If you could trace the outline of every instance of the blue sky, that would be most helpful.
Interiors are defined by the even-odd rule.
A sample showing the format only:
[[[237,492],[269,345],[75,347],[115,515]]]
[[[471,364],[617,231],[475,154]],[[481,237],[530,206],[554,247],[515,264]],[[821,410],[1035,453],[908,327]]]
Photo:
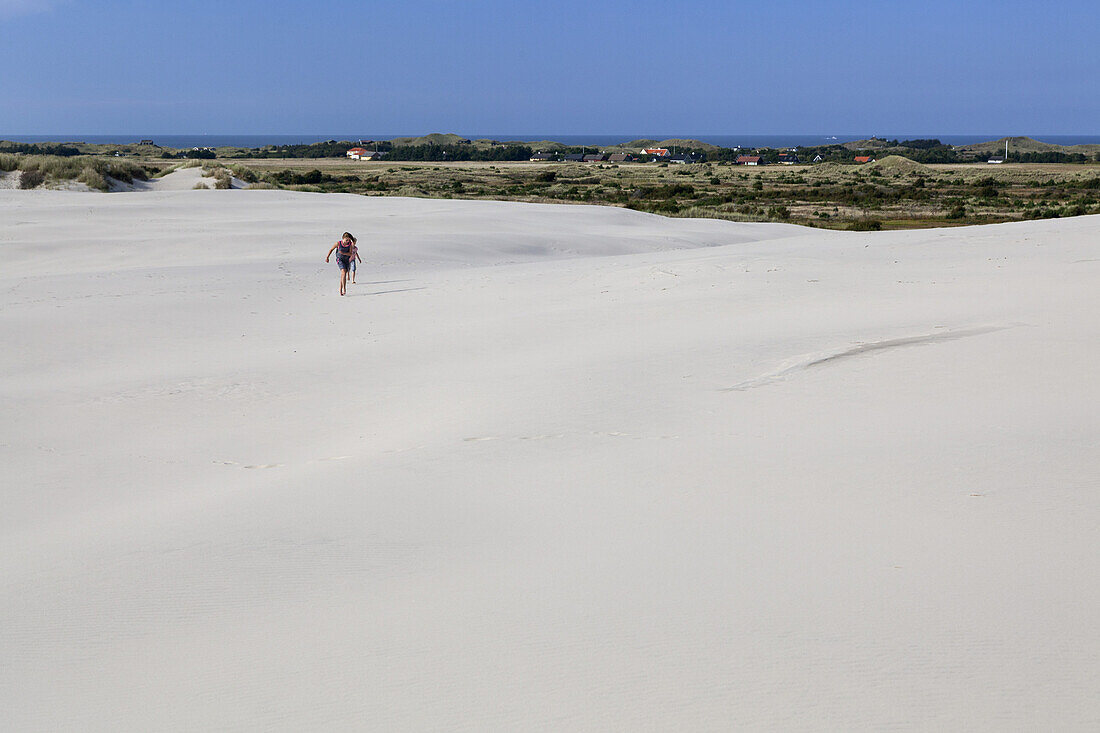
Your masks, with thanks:
[[[58,0],[0,0],[0,134],[202,133],[244,134],[357,132],[417,134],[426,132],[604,134],[644,132],[730,134],[881,132],[1100,134],[1100,11],[1095,0],[1034,1],[930,0],[922,2],[808,0],[639,2],[597,0],[536,3],[519,0],[406,0],[399,2],[240,0],[165,2]]]

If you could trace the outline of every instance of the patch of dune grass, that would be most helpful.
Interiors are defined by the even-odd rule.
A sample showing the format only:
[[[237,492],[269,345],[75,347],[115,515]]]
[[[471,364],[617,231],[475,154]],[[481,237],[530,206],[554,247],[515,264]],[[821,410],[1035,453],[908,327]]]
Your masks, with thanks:
[[[251,184],[259,180],[258,175],[251,169],[239,164],[230,165],[229,168],[233,175],[239,179]]]
[[[155,174],[158,177],[162,177],[178,170],[189,168],[199,167],[202,163],[198,160],[188,160],[160,170]]]
[[[203,165],[203,177],[213,177],[215,180],[214,188],[223,190],[232,188],[232,174],[230,170],[225,167],[207,163]]]
[[[102,173],[93,166],[85,166],[82,170],[76,180],[85,184],[94,189],[105,191],[109,191],[109,184],[104,174]]]
[[[148,173],[142,166],[126,160],[110,160],[88,156],[59,157],[55,156],[22,156],[17,159],[17,165],[25,174],[32,172],[43,177],[43,181],[80,181],[95,189],[103,191],[109,190],[109,178],[131,184],[135,180],[148,180]]]

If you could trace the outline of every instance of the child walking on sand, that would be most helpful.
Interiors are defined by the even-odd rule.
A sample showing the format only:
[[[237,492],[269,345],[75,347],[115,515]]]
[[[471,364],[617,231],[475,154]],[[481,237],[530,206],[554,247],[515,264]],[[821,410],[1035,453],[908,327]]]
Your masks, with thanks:
[[[352,254],[350,260],[350,271],[352,284],[356,284],[356,270],[357,272],[356,262],[362,263],[362,261],[358,254],[357,241],[353,235],[352,240]]]
[[[356,239],[350,232],[344,232],[341,239],[331,248],[326,256],[326,263],[330,261],[330,257],[335,250],[337,254],[337,261],[340,271],[340,279],[339,294],[342,296],[346,294],[346,289],[348,274],[352,261],[353,255],[357,258],[356,247]]]

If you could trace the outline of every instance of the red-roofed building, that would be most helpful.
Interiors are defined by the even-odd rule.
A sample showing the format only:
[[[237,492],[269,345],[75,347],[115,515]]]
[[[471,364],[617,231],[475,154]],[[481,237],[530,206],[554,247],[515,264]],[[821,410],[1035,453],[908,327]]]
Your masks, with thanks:
[[[359,160],[376,160],[381,159],[383,153],[377,151],[373,151],[360,147],[355,147],[348,150],[346,154],[348,158]]]
[[[662,148],[648,148],[646,149],[642,149],[642,154],[649,155],[659,157],[669,157],[669,150]]]
[[[875,162],[875,158],[871,156],[856,156],[853,160],[857,163],[863,164],[866,163]]]
[[[735,160],[735,164],[742,165],[762,165],[763,161],[761,156],[740,155]]]

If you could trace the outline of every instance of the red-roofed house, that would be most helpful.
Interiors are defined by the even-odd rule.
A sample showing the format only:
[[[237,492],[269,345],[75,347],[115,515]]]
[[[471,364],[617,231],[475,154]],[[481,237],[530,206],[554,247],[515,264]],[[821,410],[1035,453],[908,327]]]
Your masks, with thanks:
[[[735,164],[742,165],[762,165],[763,163],[761,156],[740,155],[735,160]]]
[[[370,150],[360,147],[355,147],[348,150],[346,154],[348,158],[359,160],[378,160],[382,158],[384,153],[378,151]]]
[[[659,157],[669,157],[669,150],[662,148],[648,148],[646,149],[642,149],[642,154],[649,155]]]
[[[875,158],[871,156],[856,156],[853,160],[857,163],[863,164],[866,163],[875,162]]]

